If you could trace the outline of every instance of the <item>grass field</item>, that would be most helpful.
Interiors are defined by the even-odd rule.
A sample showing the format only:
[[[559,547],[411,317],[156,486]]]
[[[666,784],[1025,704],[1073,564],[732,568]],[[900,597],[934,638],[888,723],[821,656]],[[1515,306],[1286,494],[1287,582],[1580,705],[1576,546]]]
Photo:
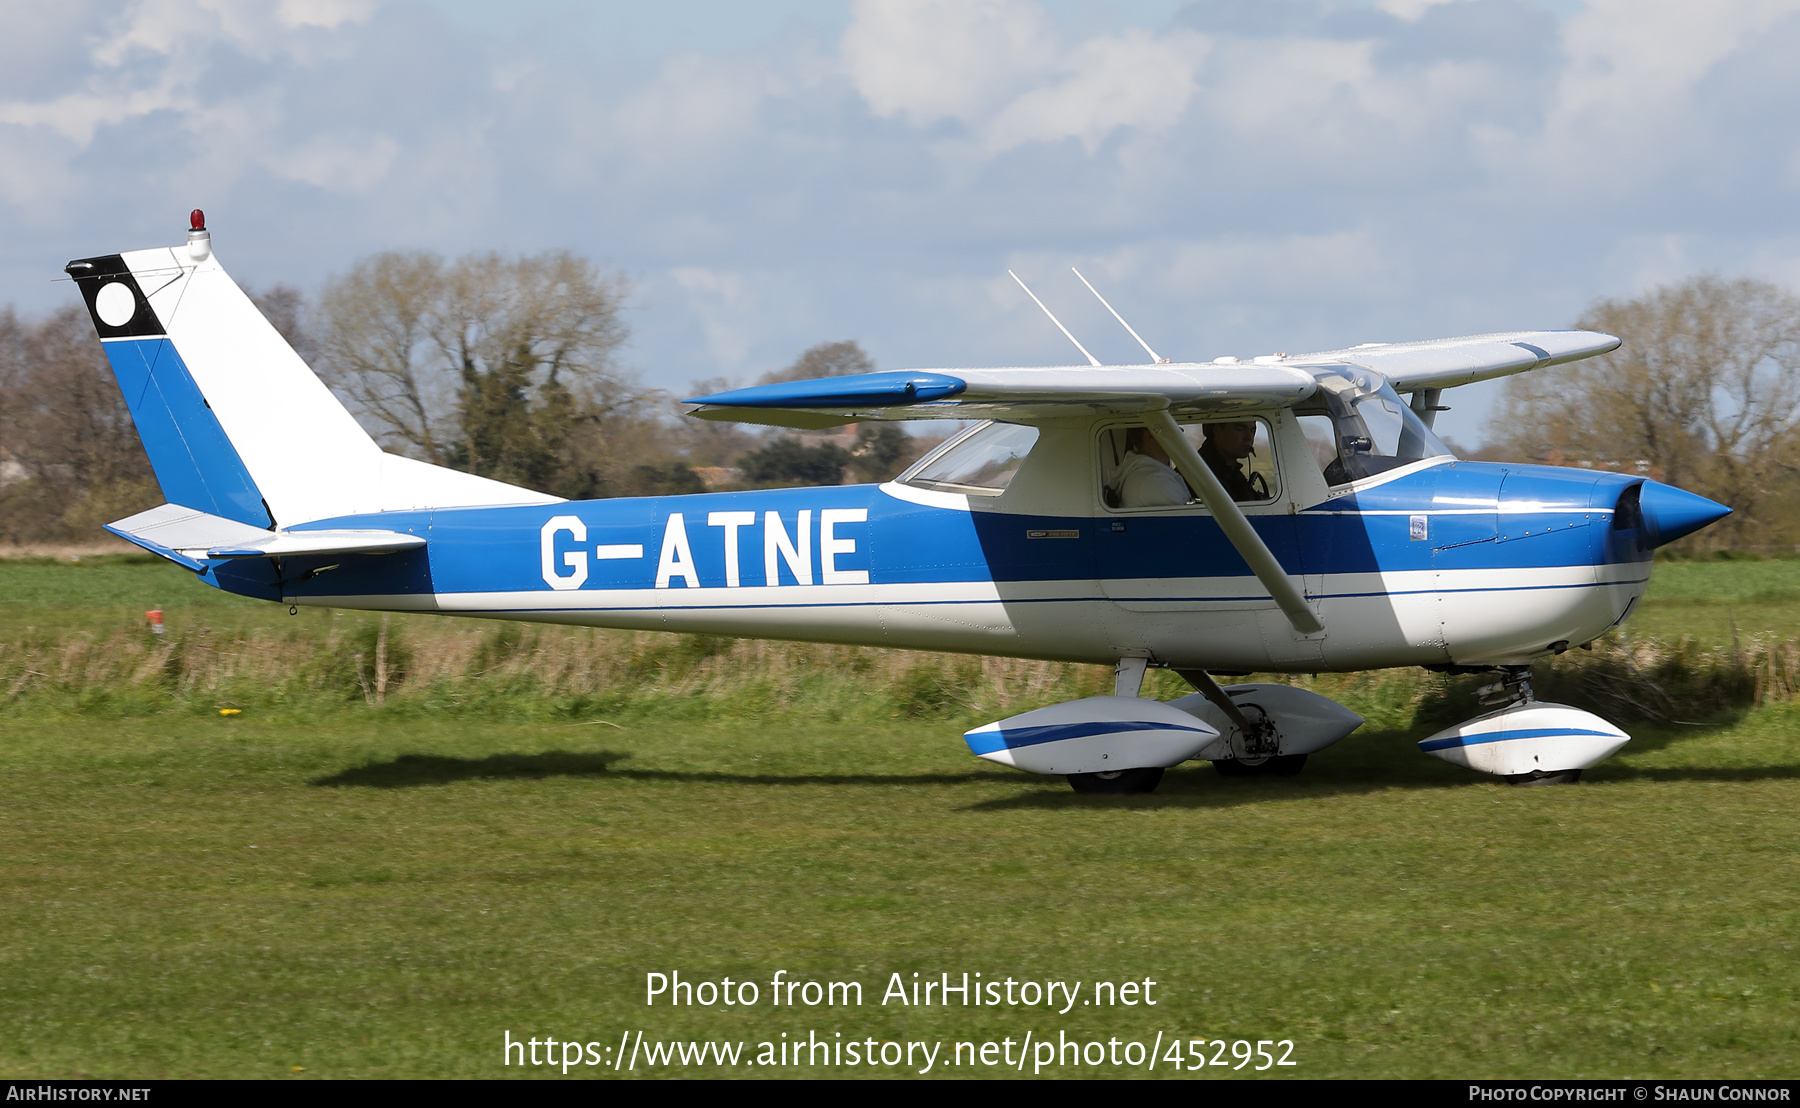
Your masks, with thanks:
[[[1794,846],[1800,827],[1800,706],[1734,707],[1691,727],[1632,723],[1633,744],[1574,788],[1508,789],[1415,752],[1432,715],[1459,708],[1455,686],[1405,672],[1326,683],[1372,721],[1290,781],[1222,779],[1205,767],[1176,769],[1150,798],[1094,798],[971,759],[957,736],[967,723],[1100,687],[1089,669],[571,631],[518,634],[477,622],[407,620],[286,611],[218,596],[176,571],[115,557],[74,563],[0,562],[0,934],[0,1072],[8,1076],[503,1077],[502,1036],[597,1043],[602,1057],[630,1031],[655,1041],[823,1039],[943,1042],[933,1075],[1012,1074],[1007,1066],[946,1066],[952,1044],[1064,1036],[1073,1041],[1293,1040],[1291,1076],[1795,1076],[1800,908]],[[1800,562],[1659,565],[1636,636],[1695,635],[1707,651],[1747,639],[1792,640]],[[1156,1006],[916,1007],[880,1003],[890,974],[1075,982],[1154,980]],[[686,979],[759,982],[755,1007],[646,1007],[645,974],[678,970]],[[768,995],[775,971],[803,980],[861,982],[861,1007],[774,1008]],[[895,1075],[909,1068],[652,1066],[640,1055],[636,1075]],[[151,643],[139,624],[152,602],[168,612],[169,637]],[[1110,1064],[1050,1066],[1045,1075],[1127,1075]]]

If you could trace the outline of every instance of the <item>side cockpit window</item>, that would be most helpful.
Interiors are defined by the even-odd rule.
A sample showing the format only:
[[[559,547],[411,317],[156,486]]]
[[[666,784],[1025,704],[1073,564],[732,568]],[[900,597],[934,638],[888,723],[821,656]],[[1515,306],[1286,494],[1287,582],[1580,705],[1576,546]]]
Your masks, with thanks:
[[[1100,443],[1103,500],[1108,507],[1118,509],[1173,507],[1193,503],[1197,498],[1146,426],[1128,425],[1103,430]],[[1268,423],[1260,419],[1183,424],[1182,432],[1234,501],[1254,503],[1273,499],[1279,490]]]
[[[1428,429],[1383,378],[1354,366],[1336,366],[1314,370],[1320,387],[1311,402],[1295,410],[1298,422],[1329,485],[1344,485],[1427,458],[1451,455],[1449,449]]]
[[[1005,491],[1039,437],[1038,429],[1030,426],[988,421],[954,438],[923,458],[898,478],[898,482],[924,489],[970,495],[997,496]]]

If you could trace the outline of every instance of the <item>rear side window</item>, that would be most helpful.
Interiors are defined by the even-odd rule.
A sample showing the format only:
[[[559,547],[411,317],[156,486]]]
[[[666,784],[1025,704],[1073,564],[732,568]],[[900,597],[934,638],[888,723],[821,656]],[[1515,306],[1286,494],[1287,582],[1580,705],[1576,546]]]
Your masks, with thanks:
[[[988,422],[947,443],[921,460],[899,478],[901,483],[924,489],[974,495],[996,496],[1005,491],[1039,437],[1038,428],[999,422]]]

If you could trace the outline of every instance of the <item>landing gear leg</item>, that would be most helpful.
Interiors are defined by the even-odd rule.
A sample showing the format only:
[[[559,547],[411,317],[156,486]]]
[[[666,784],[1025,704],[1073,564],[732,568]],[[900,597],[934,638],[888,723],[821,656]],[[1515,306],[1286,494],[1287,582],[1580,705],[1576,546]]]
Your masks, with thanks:
[[[1485,707],[1495,707],[1519,703],[1531,703],[1535,700],[1531,686],[1532,671],[1530,666],[1503,666],[1498,668],[1501,680],[1478,688],[1476,695],[1479,703]]]
[[[1528,666],[1499,666],[1500,680],[1476,690],[1478,701],[1485,707],[1535,703],[1531,685],[1532,669]],[[1539,771],[1503,776],[1502,780],[1511,785],[1527,786],[1579,783],[1582,769],[1557,771]]]
[[[1213,761],[1214,769],[1223,776],[1238,777],[1265,776],[1292,776],[1298,774],[1306,764],[1307,754],[1279,755],[1281,737],[1267,713],[1255,704],[1237,704],[1207,671],[1183,669],[1176,671],[1231,720],[1235,730],[1231,742],[1235,757]]]

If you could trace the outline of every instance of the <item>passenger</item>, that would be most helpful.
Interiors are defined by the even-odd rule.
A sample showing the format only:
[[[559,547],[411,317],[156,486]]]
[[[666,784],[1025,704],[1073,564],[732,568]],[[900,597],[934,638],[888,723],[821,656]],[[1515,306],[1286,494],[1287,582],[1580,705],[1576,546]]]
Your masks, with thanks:
[[[1185,481],[1170,465],[1170,459],[1161,445],[1146,427],[1133,427],[1126,432],[1126,454],[1119,470],[1119,506],[1125,508],[1182,505],[1190,502],[1193,497]]]
[[[1235,502],[1268,500],[1267,480],[1259,473],[1246,474],[1242,467],[1255,453],[1256,421],[1249,421],[1213,423],[1205,425],[1206,441],[1198,452]]]

